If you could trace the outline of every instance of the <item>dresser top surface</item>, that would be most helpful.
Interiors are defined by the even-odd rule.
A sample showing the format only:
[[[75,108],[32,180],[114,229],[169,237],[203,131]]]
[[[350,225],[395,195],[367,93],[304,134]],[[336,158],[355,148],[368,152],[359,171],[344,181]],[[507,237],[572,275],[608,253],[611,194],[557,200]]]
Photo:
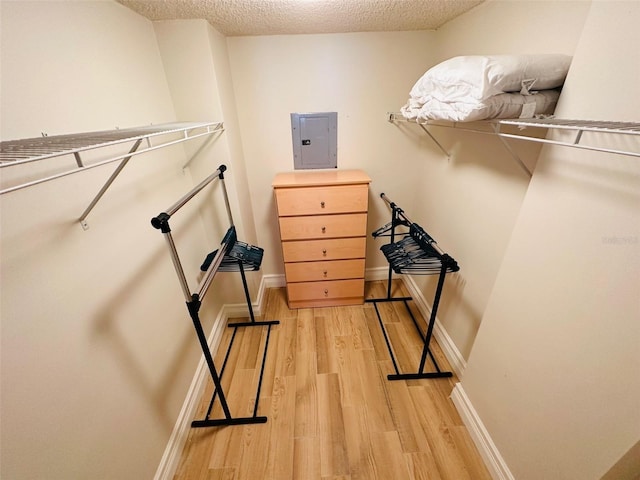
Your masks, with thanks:
[[[304,186],[344,185],[370,183],[371,179],[363,170],[323,170],[321,171],[302,171],[278,173],[271,184],[275,188],[297,187]]]

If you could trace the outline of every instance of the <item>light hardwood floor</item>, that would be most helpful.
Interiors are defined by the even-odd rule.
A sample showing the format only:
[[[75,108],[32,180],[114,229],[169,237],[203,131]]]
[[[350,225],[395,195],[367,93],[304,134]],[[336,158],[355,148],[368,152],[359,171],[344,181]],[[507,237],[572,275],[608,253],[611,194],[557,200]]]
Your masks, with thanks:
[[[457,378],[388,381],[386,375],[394,372],[373,305],[288,310],[285,289],[269,289],[263,318],[280,320],[280,324],[272,328],[258,413],[268,417],[267,423],[262,424],[192,429],[174,479],[233,480],[337,480],[491,480],[449,396]],[[251,327],[238,330],[222,381],[233,416],[251,416],[267,327]],[[419,364],[422,342],[401,301],[378,304],[402,372],[415,372]],[[382,298],[386,296],[386,282],[366,282],[365,298]],[[210,379],[195,419],[202,419],[213,393]],[[215,364],[220,366],[233,329],[226,329]],[[431,347],[441,368],[449,370],[449,364],[434,340]],[[393,296],[409,296],[399,281],[393,285]],[[218,401],[211,418],[223,417]],[[423,320],[410,301],[416,319]]]

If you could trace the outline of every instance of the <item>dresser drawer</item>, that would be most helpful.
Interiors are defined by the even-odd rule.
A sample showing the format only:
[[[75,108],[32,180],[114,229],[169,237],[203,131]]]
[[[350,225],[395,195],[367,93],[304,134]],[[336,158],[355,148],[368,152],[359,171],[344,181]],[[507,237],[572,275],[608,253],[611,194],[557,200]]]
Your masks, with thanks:
[[[274,189],[287,285],[288,303],[289,308],[327,307],[341,305],[355,305],[364,303],[364,276],[367,232],[368,186],[372,179],[362,170],[332,170],[284,172],[277,174],[272,183]]]
[[[352,260],[342,260],[294,263],[285,263],[285,273],[287,282],[301,282],[364,278],[365,263],[365,259],[356,259]]]
[[[366,236],[367,216],[366,212],[357,214],[345,214],[313,216],[285,217],[279,218],[279,222],[281,238],[283,240],[316,239],[325,238],[334,238]]]
[[[365,258],[366,241],[366,237],[358,237],[356,238],[317,240],[284,241],[282,244],[284,262],[296,262],[345,259],[361,258]]]
[[[348,298],[364,298],[364,281],[361,279],[353,280],[342,280],[315,282],[293,283],[287,284],[287,288],[288,298],[290,302],[304,302],[314,300],[330,300]]]
[[[325,186],[292,188],[279,188],[275,190],[278,212],[279,216],[314,215],[361,212],[366,212],[368,204],[368,184],[354,185]]]

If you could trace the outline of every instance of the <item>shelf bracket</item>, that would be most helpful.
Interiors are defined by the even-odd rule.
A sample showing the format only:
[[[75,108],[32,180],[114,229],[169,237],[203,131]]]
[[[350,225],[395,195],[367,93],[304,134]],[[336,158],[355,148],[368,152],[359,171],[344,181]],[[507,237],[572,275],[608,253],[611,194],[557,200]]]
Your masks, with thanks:
[[[521,168],[526,172],[529,177],[532,177],[532,173],[521,159],[519,156],[511,146],[507,140],[503,137],[500,131],[500,123],[491,123],[493,129],[496,135],[500,140],[503,144],[506,150],[510,153],[512,157]]]
[[[79,152],[74,152],[74,156],[78,167],[80,168],[84,167],[84,165],[81,159]]]
[[[439,148],[446,156],[448,158],[450,158],[450,154],[425,126],[425,125],[417,121],[415,123],[424,131]],[[387,119],[389,123],[395,123],[397,116],[395,113],[389,111]]]
[[[221,134],[224,130],[220,128],[212,129],[209,125],[206,132],[210,134],[205,140],[191,156],[187,161],[182,167],[183,171],[190,166],[191,163],[200,153],[207,145],[208,143],[213,141],[217,136]],[[186,131],[185,134],[186,137]]]
[[[432,140],[448,158],[450,158],[450,154],[448,152],[437,140],[429,131],[423,124],[419,124],[419,125],[427,134]]]
[[[86,218],[111,185],[127,164],[142,142],[143,138],[139,138],[134,144],[125,158],[120,162],[118,166],[82,214],[78,221],[84,230],[88,230],[89,226],[86,220]],[[149,143],[149,137],[146,137],[146,138]]]

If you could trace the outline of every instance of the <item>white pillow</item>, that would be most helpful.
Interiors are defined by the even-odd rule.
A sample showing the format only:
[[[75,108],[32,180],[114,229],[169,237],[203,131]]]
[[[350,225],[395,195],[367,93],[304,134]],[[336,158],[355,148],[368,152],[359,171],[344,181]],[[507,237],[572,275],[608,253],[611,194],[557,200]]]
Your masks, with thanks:
[[[473,101],[483,100],[500,93],[519,92],[526,94],[534,91],[558,88],[563,84],[571,62],[571,56],[559,54],[533,54],[525,55],[460,56],[449,59],[429,69],[416,83],[410,93],[411,98],[418,102],[431,98],[435,98],[442,102]]]

